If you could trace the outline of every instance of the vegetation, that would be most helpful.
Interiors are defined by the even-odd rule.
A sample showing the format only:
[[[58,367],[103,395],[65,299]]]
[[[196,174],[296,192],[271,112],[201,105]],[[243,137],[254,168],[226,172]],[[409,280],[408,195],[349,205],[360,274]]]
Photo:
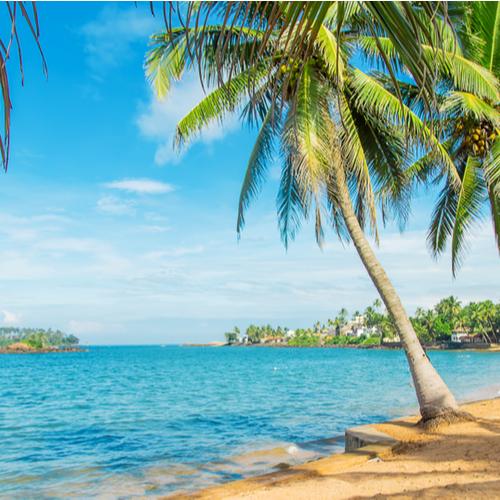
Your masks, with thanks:
[[[440,301],[434,308],[427,310],[419,308],[412,319],[415,329],[423,342],[450,341],[452,332],[458,331],[474,335],[481,335],[486,342],[500,342],[500,304],[495,304],[490,300],[469,303],[464,306],[455,297],[451,296]]]
[[[239,111],[243,120],[259,128],[241,190],[237,227],[239,233],[244,226],[246,209],[258,193],[276,156],[282,160],[282,177],[277,199],[279,224],[284,245],[293,239],[303,219],[313,215],[316,239],[321,246],[324,236],[324,220],[330,223],[341,240],[352,241],[383,301],[405,348],[424,421],[457,413],[458,406],[455,399],[428,359],[397,293],[365,236],[371,233],[377,241],[377,212],[381,213],[383,222],[393,217],[403,226],[409,212],[408,203],[411,192],[406,165],[421,151],[456,193],[461,189],[463,178],[457,170],[452,152],[440,142],[440,124],[433,123],[441,86],[434,85],[438,80],[449,81],[462,92],[478,94],[488,85],[492,94],[498,95],[498,83],[494,74],[486,69],[463,64],[459,51],[450,51],[450,40],[456,45],[461,41],[454,34],[461,29],[465,4],[459,3],[450,11],[437,4],[394,2],[318,2],[308,7],[303,2],[265,3],[241,3],[234,13],[231,3],[222,2],[212,13],[211,22],[218,19],[217,13],[226,12],[220,25],[195,22],[191,25],[189,15],[181,27],[153,36],[154,47],[146,60],[147,73],[160,96],[168,91],[173,80],[181,78],[185,70],[198,69],[203,83],[214,89],[177,125],[177,144],[183,144],[215,120],[222,121],[230,113]],[[421,109],[402,100],[406,81],[398,81],[396,74],[411,74],[410,82],[418,89],[416,99]],[[371,66],[384,71],[363,72],[352,55],[359,52],[368,54],[376,62]],[[211,9],[209,2],[199,2],[197,12]],[[470,28],[472,36],[481,26],[477,24]],[[239,9],[246,4],[245,14]]]
[[[366,347],[376,346],[389,342],[399,342],[399,337],[393,321],[387,311],[381,309],[381,303],[378,299],[370,306],[366,307],[362,314],[356,310],[352,316],[352,320],[348,320],[348,311],[342,308],[334,319],[329,319],[324,323],[316,322],[313,327],[293,330],[279,326],[274,329],[270,324],[262,326],[250,325],[242,338],[240,328],[235,327],[233,331],[225,334],[227,343],[232,344],[246,343],[251,344],[283,344],[296,347],[336,346],[344,346],[348,345]],[[471,302],[463,306],[457,298],[452,296],[443,299],[433,307],[429,309],[418,308],[411,320],[422,344],[433,345],[450,341],[452,332],[461,332],[472,336],[480,335],[485,342],[491,343],[500,342],[500,303],[496,304],[489,300],[478,302]]]
[[[44,349],[50,347],[68,347],[75,346],[79,343],[79,339],[73,335],[68,335],[58,330],[54,330],[50,329],[46,330],[42,329],[6,327],[0,327],[0,349],[15,343],[22,342],[36,349]]]
[[[500,251],[500,139],[500,100],[498,78],[500,71],[500,56],[497,49],[500,44],[500,3],[476,1],[453,6],[462,13],[461,22],[456,24],[456,38],[450,36],[444,54],[437,57],[438,62],[443,58],[449,61],[450,66],[438,65],[439,89],[437,109],[426,115],[428,121],[433,122],[439,130],[441,144],[455,164],[460,181],[459,187],[451,180],[448,173],[437,170],[432,154],[424,154],[408,170],[409,178],[425,185],[442,185],[432,216],[427,239],[433,255],[437,256],[445,252],[447,240],[451,242],[452,272],[456,274],[463,260],[467,246],[467,236],[487,215],[491,216],[493,235]],[[405,101],[415,111],[424,108],[416,85],[406,84]],[[394,50],[386,43],[388,50],[394,55]],[[431,57],[430,51],[426,49],[427,57]],[[445,56],[453,52],[455,57]]]

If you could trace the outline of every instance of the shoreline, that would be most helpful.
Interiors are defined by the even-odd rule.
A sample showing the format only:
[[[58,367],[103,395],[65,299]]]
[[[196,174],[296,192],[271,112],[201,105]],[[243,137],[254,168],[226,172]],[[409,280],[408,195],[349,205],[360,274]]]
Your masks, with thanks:
[[[476,421],[450,425],[429,433],[416,425],[420,417],[415,415],[346,429],[345,451],[268,473],[213,486],[196,491],[180,491],[161,498],[168,499],[189,499],[258,498],[269,500],[298,498],[328,498],[332,491],[336,491],[336,498],[358,498],[361,494],[371,496],[396,494],[408,499],[431,491],[433,487],[440,498],[455,498],[462,495],[478,495],[482,498],[500,497],[500,483],[497,479],[500,465],[500,396],[463,403],[460,407],[474,416]],[[489,463],[486,468],[481,463],[481,475],[473,464],[481,460]],[[395,469],[393,480],[381,469]],[[409,480],[415,488],[414,494],[408,492]],[[362,469],[366,477],[359,475]]]
[[[38,349],[26,350],[17,350],[5,348],[0,349],[0,354],[38,354],[61,353],[87,352],[88,352],[88,349],[80,348],[59,349],[49,348]]]
[[[310,348],[319,349],[345,349],[368,350],[402,350],[402,345],[369,345],[365,346],[361,345],[329,345],[303,346],[289,345],[280,343],[250,344],[230,344],[219,342],[213,342],[211,343],[189,343],[181,344],[181,347],[219,347],[242,348],[274,348],[283,349],[287,348],[294,349],[306,349]],[[464,344],[451,347],[443,345],[423,345],[424,351],[435,351],[458,352],[468,351],[479,352],[500,352],[500,344],[491,344],[478,346],[477,344]]]

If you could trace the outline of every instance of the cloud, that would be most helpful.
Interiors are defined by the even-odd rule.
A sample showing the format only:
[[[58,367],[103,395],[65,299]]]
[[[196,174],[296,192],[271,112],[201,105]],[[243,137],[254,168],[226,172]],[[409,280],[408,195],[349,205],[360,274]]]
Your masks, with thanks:
[[[98,240],[90,238],[68,237],[57,238],[47,239],[39,242],[35,245],[38,249],[61,252],[82,253],[88,253],[99,254],[108,250],[108,246],[102,242]]]
[[[161,259],[167,257],[181,257],[189,255],[194,255],[203,253],[205,251],[205,247],[202,245],[196,245],[189,247],[178,247],[167,250],[163,250],[150,252],[144,257],[149,260],[156,260]]]
[[[19,315],[7,310],[2,310],[3,318],[3,324],[11,326],[11,325],[15,325],[19,323],[21,318],[20,315]]]
[[[85,43],[84,48],[86,55],[87,63],[95,76],[99,76],[107,69],[118,66],[121,62],[130,57],[135,44],[141,43],[143,51],[147,44],[149,36],[162,27],[160,22],[152,16],[148,9],[143,6],[125,8],[117,5],[108,5],[102,9],[96,19],[84,25],[81,30]]]
[[[120,190],[137,194],[161,194],[170,192],[175,189],[172,185],[162,182],[144,178],[142,179],[124,179],[107,183],[103,186],[112,189]]]
[[[102,212],[109,214],[116,215],[130,215],[135,213],[134,203],[130,200],[122,200],[114,196],[108,195],[100,198],[97,202],[97,209]]]
[[[137,124],[143,136],[156,142],[157,146],[154,160],[157,165],[174,164],[180,163],[185,151],[175,151],[173,143],[177,124],[205,95],[196,77],[189,76],[184,78],[182,82],[174,85],[169,95],[164,100],[158,100],[152,93],[146,109],[137,117]],[[207,144],[223,138],[228,133],[238,128],[238,122],[236,116],[229,116],[223,126],[216,122],[211,123],[190,143],[199,142]]]
[[[144,232],[149,233],[157,234],[166,232],[171,231],[172,228],[168,226],[152,225],[144,225],[140,227]]]
[[[102,332],[105,326],[100,322],[96,321],[82,320],[70,320],[68,324],[68,330],[72,333],[77,335]]]

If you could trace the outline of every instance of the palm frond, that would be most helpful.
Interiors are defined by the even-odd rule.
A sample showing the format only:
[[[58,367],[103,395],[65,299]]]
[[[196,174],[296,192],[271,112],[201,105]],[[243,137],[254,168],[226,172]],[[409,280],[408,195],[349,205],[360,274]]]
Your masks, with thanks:
[[[395,96],[374,78],[355,68],[350,79],[357,108],[368,114],[373,113],[379,118],[389,120],[392,125],[403,127],[410,138],[421,143],[432,152],[435,161],[447,174],[456,189],[460,184],[460,179],[453,160],[435,135],[409,107],[401,104],[397,97]]]
[[[288,154],[285,159],[280,182],[277,198],[277,209],[278,221],[281,238],[285,247],[288,248],[290,241],[293,241],[301,225],[302,220],[307,217],[309,201],[308,193],[304,190],[304,186],[299,181],[299,175],[293,158]]]
[[[390,216],[398,221],[400,228],[403,229],[407,221],[410,211],[409,205],[411,189],[406,179],[405,168],[409,155],[405,144],[403,132],[390,124],[385,120],[380,120],[375,116],[368,116],[353,109],[352,114],[355,119],[358,135],[370,167],[369,174],[374,186],[376,200],[380,206],[382,217],[384,224]]]
[[[446,98],[441,109],[442,113],[454,116],[462,116],[462,115],[473,118],[478,121],[487,120],[493,123],[497,128],[500,124],[500,113],[486,102],[475,95],[467,92],[454,91],[447,94]]]
[[[3,167],[6,172],[9,163],[10,151],[11,114],[12,104],[9,82],[8,63],[12,55],[12,49],[15,48],[17,52],[19,66],[19,70],[21,77],[21,84],[24,84],[24,68],[21,45],[18,28],[20,23],[20,18],[23,18],[25,26],[32,37],[39,51],[42,63],[43,74],[47,75],[47,66],[43,51],[40,42],[40,32],[38,18],[37,8],[34,2],[30,2],[31,7],[28,7],[28,2],[21,1],[15,2],[4,2],[4,3],[8,13],[7,25],[9,25],[8,36],[4,39],[0,37],[0,83],[2,91],[3,121],[3,134],[0,133],[0,154]]]
[[[460,191],[458,195],[455,217],[453,228],[451,245],[452,263],[452,270],[454,277],[462,264],[464,251],[467,249],[466,240],[467,234],[470,230],[473,223],[481,219],[481,208],[486,196],[486,187],[481,172],[481,165],[477,157],[469,156],[466,163]]]
[[[215,121],[221,122],[228,113],[235,111],[244,99],[249,97],[249,86],[258,86],[265,78],[270,76],[268,63],[265,61],[259,65],[249,69],[232,78],[229,82],[213,91],[209,94],[192,109],[178,124],[176,130],[176,144],[181,145],[187,141],[195,134],[199,133],[205,127]]]
[[[500,6],[498,2],[492,1],[475,1],[468,4],[469,12],[467,18],[468,23],[463,38],[470,56],[480,64],[497,76],[500,72]]]
[[[192,53],[196,55],[203,44],[207,20],[222,19],[221,24],[227,27],[241,26],[262,31],[263,35],[259,50],[252,50],[249,57],[249,64],[257,63],[265,50],[269,50],[270,55],[279,58],[285,53],[287,57],[299,61],[306,61],[311,56],[322,25],[331,21],[334,2],[307,2],[303,1],[289,2],[257,2],[190,2],[184,10],[172,3],[169,4],[170,15],[166,16],[167,32],[171,32],[176,21],[187,30],[191,30],[188,45]],[[440,30],[440,23],[449,23],[445,1],[432,2],[432,7],[425,4],[414,4],[403,2],[382,2],[376,1],[360,3],[358,16],[364,15],[364,20],[374,33],[379,33],[381,28],[391,40],[405,65],[412,75],[418,87],[422,90],[424,101],[429,108],[434,101],[436,76],[431,65],[422,56],[421,44],[425,43],[439,50],[443,39],[435,36]],[[240,58],[226,42],[228,38],[222,37],[217,43],[216,62],[229,61],[237,62]],[[337,30],[341,31],[346,11],[351,9],[351,3],[346,5],[339,3],[336,10]],[[394,83],[397,89],[397,79],[389,64],[388,70],[394,76]],[[224,75],[220,71],[219,84],[224,83]],[[382,59],[386,55],[381,51]]]
[[[301,188],[301,209],[306,217],[312,198],[316,204],[316,233],[317,241],[321,244],[322,230],[318,225],[320,221],[318,209],[320,203],[322,186],[324,185],[326,173],[324,157],[328,152],[325,141],[328,121],[328,104],[326,88],[321,82],[319,74],[311,63],[307,63],[304,67],[298,83],[297,92],[293,100],[289,105],[281,136],[282,147],[288,162],[287,171],[294,176],[294,180]],[[290,225],[287,220],[294,220],[293,216],[289,217],[284,210],[279,210],[278,215],[285,222],[281,224],[282,238],[286,245],[294,237],[296,224]],[[279,206],[285,208],[294,208],[293,203],[285,204],[281,202]],[[290,188],[294,185],[287,179],[286,185]],[[293,190],[288,189],[288,192],[293,194]],[[289,196],[289,200],[293,201],[293,197]]]
[[[300,175],[300,180],[312,191],[317,191],[320,184],[324,181],[325,167],[324,163],[325,145],[325,136],[327,123],[328,99],[325,93],[326,89],[321,83],[319,74],[311,63],[307,63],[303,69],[293,101],[289,103],[289,108],[284,125],[282,139],[286,147],[291,151],[297,165],[297,171]]]
[[[146,76],[160,99],[165,97],[170,90],[173,81],[177,81],[181,79],[187,62],[187,49],[186,38],[179,38],[176,44],[161,44],[152,49],[147,55],[145,63]]]
[[[319,30],[316,42],[321,54],[329,75],[338,86],[342,86],[343,82],[344,68],[344,62],[336,36],[327,28],[325,26],[321,26]]]
[[[369,161],[366,156],[366,152],[363,142],[363,125],[352,100],[350,101],[343,96],[339,97],[340,105],[340,110],[342,118],[342,126],[340,129],[340,148],[345,164],[351,174],[356,187],[356,193],[352,193],[358,198],[357,209],[358,220],[361,226],[364,227],[364,208],[368,208],[370,228],[377,242],[378,238],[375,198],[371,178]]]
[[[251,153],[248,163],[240,194],[239,201],[237,221],[237,233],[239,237],[245,224],[245,213],[249,206],[252,199],[256,197],[264,183],[267,172],[274,150],[275,132],[279,125],[273,120],[273,107],[267,113],[262,124]]]
[[[444,50],[437,51],[429,45],[422,45],[422,58],[426,60],[429,65],[433,64],[442,78],[447,78],[452,82],[455,89],[469,92],[493,102],[499,101],[499,83],[494,74],[484,67],[465,57],[457,51],[451,52]],[[382,46],[385,52],[394,65],[401,67],[402,61],[391,40],[385,37],[361,36],[358,41],[363,53],[372,61],[379,60],[379,52],[378,43]]]
[[[455,190],[451,188],[450,184],[446,183],[439,194],[438,199],[431,216],[431,220],[427,236],[427,243],[432,255],[435,258],[445,250],[448,237],[452,234],[454,225],[458,194]]]
[[[500,253],[500,139],[497,139],[494,143],[490,152],[485,159],[482,166],[487,187],[491,213],[492,214],[493,228],[495,238],[498,249]]]

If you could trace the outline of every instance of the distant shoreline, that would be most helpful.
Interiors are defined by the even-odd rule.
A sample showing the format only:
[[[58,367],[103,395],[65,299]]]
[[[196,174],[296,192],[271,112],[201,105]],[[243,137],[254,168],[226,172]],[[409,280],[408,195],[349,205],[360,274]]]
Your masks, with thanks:
[[[243,348],[279,348],[302,349],[312,348],[331,349],[348,349],[371,350],[400,350],[404,347],[399,343],[395,343],[382,345],[361,345],[351,344],[339,345],[341,344],[325,345],[309,346],[291,345],[280,343],[248,344],[229,344],[221,342],[214,342],[210,343],[187,343],[180,345],[183,347],[220,347]],[[500,344],[488,344],[484,345],[472,344],[464,344],[450,346],[445,344],[433,345],[425,345],[423,346],[426,351],[467,351],[490,352],[500,352]]]
[[[77,347],[79,348],[67,348],[63,349],[51,348],[47,348],[27,350],[17,350],[6,348],[0,349],[0,354],[38,354],[59,353],[63,353],[84,352],[88,352],[88,349]]]

